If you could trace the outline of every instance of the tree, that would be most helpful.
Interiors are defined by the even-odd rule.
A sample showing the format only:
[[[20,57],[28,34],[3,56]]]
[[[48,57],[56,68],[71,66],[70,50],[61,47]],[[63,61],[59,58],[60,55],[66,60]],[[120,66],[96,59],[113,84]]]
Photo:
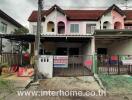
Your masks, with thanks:
[[[29,31],[27,28],[23,27],[21,28],[15,29],[14,34],[18,35],[22,34],[26,34],[30,32]]]

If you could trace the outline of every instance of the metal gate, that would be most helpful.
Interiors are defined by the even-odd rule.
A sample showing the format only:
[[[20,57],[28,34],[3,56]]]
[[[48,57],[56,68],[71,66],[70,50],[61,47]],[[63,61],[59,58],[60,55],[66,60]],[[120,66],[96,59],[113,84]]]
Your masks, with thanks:
[[[132,56],[128,55],[98,55],[97,57],[97,61],[98,73],[107,74],[118,74],[116,75],[125,74],[131,74],[132,72]]]
[[[93,56],[91,55],[83,56],[85,55],[76,55],[72,56],[54,56],[54,62],[53,75],[56,76],[68,76],[66,77],[71,76],[86,76],[93,75],[92,71],[93,61]],[[57,66],[58,64],[58,68]]]

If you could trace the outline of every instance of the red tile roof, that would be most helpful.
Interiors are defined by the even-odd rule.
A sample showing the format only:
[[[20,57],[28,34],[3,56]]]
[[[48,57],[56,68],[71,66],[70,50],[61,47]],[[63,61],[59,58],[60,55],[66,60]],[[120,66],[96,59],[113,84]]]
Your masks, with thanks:
[[[99,17],[103,14],[104,10],[65,10],[65,11],[67,15],[69,20],[98,20]]]
[[[42,11],[42,16],[48,16],[52,11],[53,10],[54,10],[56,6],[58,8],[56,9],[64,14],[68,15],[67,16],[68,21],[69,20],[71,20],[75,21],[73,20],[77,21],[84,20],[93,21],[97,21],[102,15],[107,10],[64,10],[62,11],[62,10],[59,6],[55,5],[48,10]],[[28,19],[29,22],[36,22],[37,20],[37,11],[33,11],[29,18]],[[124,11],[125,13],[127,21],[128,20],[130,20],[128,19],[132,20],[132,10],[126,10]]]
[[[124,10],[126,16],[126,20],[132,20],[132,10]]]
[[[64,10],[68,18],[68,20],[90,20],[95,21],[93,20],[98,20],[99,17],[103,14],[104,10]],[[28,17],[28,21],[32,22],[36,22],[37,20],[37,11],[33,11],[29,18]],[[43,16],[47,15],[47,11],[43,11],[42,14]]]

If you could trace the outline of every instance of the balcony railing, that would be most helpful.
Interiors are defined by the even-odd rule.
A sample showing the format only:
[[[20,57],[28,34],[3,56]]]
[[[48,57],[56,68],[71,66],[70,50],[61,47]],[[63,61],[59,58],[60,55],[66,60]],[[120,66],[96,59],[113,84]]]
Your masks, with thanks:
[[[132,30],[132,26],[125,26],[125,29],[129,29]]]

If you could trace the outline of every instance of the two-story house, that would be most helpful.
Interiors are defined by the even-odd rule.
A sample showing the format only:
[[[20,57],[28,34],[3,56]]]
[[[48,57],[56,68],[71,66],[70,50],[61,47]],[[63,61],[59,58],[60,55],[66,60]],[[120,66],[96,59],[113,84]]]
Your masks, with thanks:
[[[13,33],[15,30],[16,29],[23,27],[22,25],[8,15],[6,13],[1,10],[0,11],[0,34],[13,34]],[[2,51],[5,52],[11,52],[12,50],[12,46],[10,45],[12,45],[10,41],[6,39],[2,39],[2,44],[3,46]]]
[[[99,54],[116,54],[127,55],[127,54],[131,55],[132,53],[131,47],[132,41],[128,36],[131,34],[132,24],[132,10],[122,10],[118,7],[116,5],[112,5],[112,6],[105,10],[64,10],[59,7],[60,6],[54,5],[48,10],[44,10],[42,13],[42,32],[41,37],[45,37],[44,41],[40,41],[42,42],[42,44],[41,48],[44,49],[45,54],[64,55],[91,55],[95,53],[96,52]],[[37,24],[37,11],[33,11],[28,20],[29,21],[29,25],[30,33],[36,34]]]

